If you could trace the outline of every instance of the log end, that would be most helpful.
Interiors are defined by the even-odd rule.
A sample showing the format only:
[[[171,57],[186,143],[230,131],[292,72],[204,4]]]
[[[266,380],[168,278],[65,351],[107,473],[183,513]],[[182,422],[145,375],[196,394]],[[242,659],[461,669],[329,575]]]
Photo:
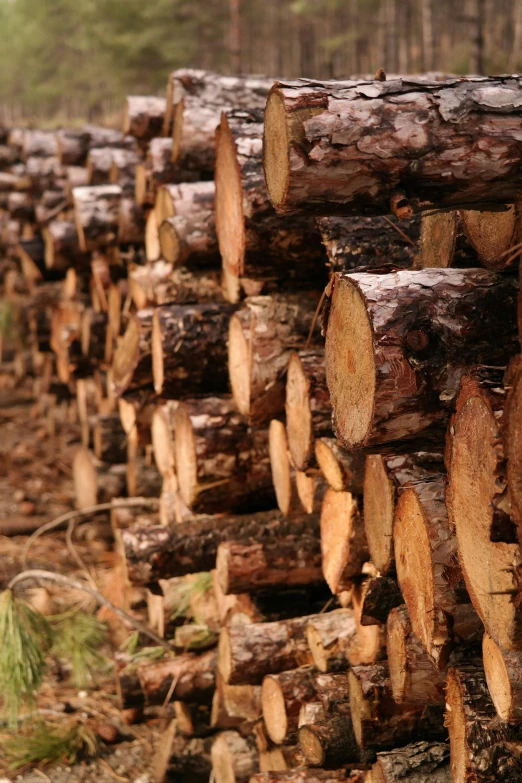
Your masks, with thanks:
[[[270,422],[269,429],[269,450],[272,478],[278,506],[282,513],[286,515],[290,512],[292,504],[292,481],[288,451],[288,445],[285,425],[280,421],[275,419]]]
[[[146,220],[145,229],[145,252],[147,261],[150,262],[158,260],[161,256],[161,250],[159,238],[159,231],[157,217],[154,209],[149,212]]]
[[[394,487],[387,474],[383,457],[379,454],[367,456],[365,465],[364,484],[364,521],[367,539],[372,561],[379,572],[385,574],[392,568],[394,559],[393,548],[393,519],[395,500]]]
[[[216,229],[222,261],[223,279],[223,292],[226,299],[234,304],[240,300],[240,278],[243,273],[246,241],[241,174],[237,157],[236,145],[225,114],[222,114],[221,122],[216,134],[216,167],[215,171],[216,193]]]
[[[162,222],[159,229],[159,240],[161,255],[167,262],[174,264],[178,263],[180,252],[180,246],[176,229],[168,220]]]
[[[179,488],[181,496],[186,505],[191,508],[197,498],[197,459],[194,435],[191,419],[186,406],[181,402],[177,407],[174,417],[175,445],[175,462]]]
[[[266,184],[271,201],[276,210],[284,205],[289,187],[290,172],[289,157],[289,138],[286,113],[283,99],[277,91],[271,91],[266,104],[264,124],[263,157]]]
[[[406,688],[408,673],[408,658],[406,640],[406,636],[409,630],[409,621],[405,627],[405,620],[404,613],[396,609],[392,609],[388,617],[387,626],[387,645],[389,671],[393,697],[394,701],[401,705],[405,700]]]
[[[489,635],[485,633],[483,639],[482,649],[483,653],[483,661],[486,679],[490,695],[498,715],[504,721],[508,721],[512,718],[513,712],[513,691],[510,679],[502,653],[500,649]]]
[[[232,673],[232,652],[229,634],[227,627],[222,627],[220,633],[218,648],[218,670],[222,677],[225,683],[229,683]]]
[[[516,227],[516,210],[513,205],[504,211],[461,210],[461,217],[464,231],[470,243],[477,252],[481,264],[490,270],[501,270],[507,267],[517,255],[510,254],[509,250],[513,243]]]
[[[323,576],[334,595],[350,587],[351,583],[350,577],[355,577],[360,571],[358,565],[360,557],[359,553],[352,551],[352,526],[357,512],[357,504],[350,492],[336,492],[329,488],[325,494],[322,505],[320,523]]]
[[[79,509],[87,508],[97,504],[98,484],[97,475],[91,453],[88,449],[81,447],[76,453],[73,460],[73,477],[76,501],[76,507]]]
[[[307,468],[313,449],[313,440],[312,417],[309,397],[310,383],[304,371],[300,357],[297,353],[293,353],[290,358],[287,371],[286,396],[286,421],[288,440],[290,452],[294,465],[298,470],[303,471]]]
[[[452,783],[464,783],[468,780],[469,754],[466,741],[466,721],[463,695],[456,670],[450,669],[448,676],[446,690],[446,709],[445,724],[448,729],[450,746],[450,757],[451,779]]]
[[[132,317],[129,322],[124,334],[114,354],[111,368],[112,370],[112,382],[114,391],[116,395],[120,395],[126,390],[130,383],[139,358],[140,346],[140,328],[138,318]]]
[[[317,628],[311,623],[307,628],[307,642],[315,665],[318,670],[323,673],[327,673],[329,670],[329,657],[322,641],[321,635]]]
[[[314,502],[316,487],[316,480],[313,476],[309,476],[306,472],[298,470],[295,475],[297,494],[302,507],[307,514],[313,514],[315,505]]]
[[[280,744],[285,740],[287,732],[288,724],[284,695],[277,678],[269,675],[263,679],[261,694],[261,700],[263,717],[268,734],[274,743]]]
[[[341,465],[328,444],[321,440],[316,440],[315,445],[315,456],[320,469],[330,487],[336,491],[343,491],[345,482]]]
[[[446,268],[452,265],[455,248],[457,232],[457,214],[454,210],[449,212],[436,212],[432,214],[422,215],[421,222],[420,243],[420,252],[415,264],[415,268]]]
[[[240,319],[236,315],[232,315],[230,320],[228,340],[228,366],[229,376],[234,403],[241,414],[245,416],[250,415],[252,359],[250,347]]]
[[[325,752],[320,738],[315,731],[313,725],[305,725],[300,728],[298,733],[299,745],[305,759],[306,763],[312,766],[322,766],[325,759]]]

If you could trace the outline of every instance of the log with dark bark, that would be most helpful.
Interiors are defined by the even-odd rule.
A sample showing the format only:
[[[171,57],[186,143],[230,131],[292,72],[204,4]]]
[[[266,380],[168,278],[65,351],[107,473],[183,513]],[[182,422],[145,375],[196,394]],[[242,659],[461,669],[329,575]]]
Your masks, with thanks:
[[[308,293],[301,295],[252,297],[246,300],[242,308],[231,317],[228,347],[228,366],[231,388],[238,410],[254,424],[260,424],[280,416],[284,410],[285,390],[284,377],[292,351],[304,347],[311,329],[320,296]],[[321,340],[318,328],[313,331],[313,346],[320,344]]]
[[[361,451],[347,451],[337,439],[321,437],[315,441],[315,456],[322,473],[330,487],[337,491],[347,490],[358,496],[363,494],[363,485],[365,469],[365,454]]]
[[[369,579],[363,596],[360,621],[362,626],[367,626],[385,624],[391,610],[399,606],[403,603],[403,598],[396,580],[385,576],[380,575]]]
[[[299,730],[299,745],[308,765],[322,767],[326,769],[336,769],[344,765],[358,764],[360,760],[360,750],[356,741],[351,718],[349,714],[334,714],[329,716],[323,721],[310,725],[302,726]]]
[[[427,269],[383,275],[335,275],[329,290],[326,323],[326,376],[332,400],[337,436],[350,448],[412,437],[446,421],[461,378],[468,367],[478,364],[504,364],[514,355],[515,287],[514,280],[483,270]]]
[[[456,782],[475,781],[479,783],[492,783],[498,781],[513,783],[522,779],[521,735],[519,726],[512,726],[495,721],[496,713],[488,692],[483,669],[476,666],[468,665],[449,669],[446,693],[446,723],[449,733],[451,760],[451,780]]]
[[[293,290],[299,287],[321,287],[326,283],[325,254],[315,220],[308,217],[285,220],[276,214],[269,199],[262,168],[262,138],[263,116],[261,111],[234,110],[223,114],[216,135],[216,227],[221,255],[225,296],[229,301],[237,302],[243,290],[247,296],[279,291],[283,285]]]
[[[321,510],[321,540],[322,564],[324,577],[332,592],[336,594],[348,589],[352,586],[354,579],[360,575],[363,563],[369,559],[367,543],[362,519],[356,500],[350,492],[337,492],[329,488],[324,497]]]
[[[522,716],[522,653],[502,650],[486,632],[483,638],[483,664],[489,693],[498,715],[502,721],[513,723],[520,723]]]
[[[212,740],[208,738],[188,739],[178,734],[178,724],[177,720],[172,720],[167,729],[161,736],[161,742],[155,753],[154,770],[154,783],[163,783],[168,781],[185,780],[195,783],[208,783],[212,770],[210,754]]]
[[[67,166],[66,171],[66,178],[65,195],[67,199],[68,205],[73,205],[73,189],[77,187],[83,187],[88,185],[88,176],[87,169],[83,166],[71,165],[73,166]]]
[[[210,716],[211,710],[208,704],[189,704],[185,702],[178,701],[173,704],[178,731],[181,735],[187,737],[205,737],[214,732],[210,725]]]
[[[186,399],[178,405],[174,418],[175,440],[175,461],[180,494],[187,507],[197,513],[216,513],[226,511],[244,513],[272,508],[274,504],[274,498],[268,453],[268,436],[266,430],[255,430],[248,427],[244,419],[236,410],[229,396]]]
[[[120,245],[135,244],[140,244],[144,241],[145,231],[145,217],[142,208],[137,204],[133,198],[127,196],[122,198],[120,205],[118,232],[118,240]]]
[[[166,99],[161,97],[151,96],[133,96],[127,96],[125,101],[123,113],[123,123],[122,130],[125,135],[131,135],[137,138],[141,143],[145,143],[149,141],[154,137],[160,135],[164,120],[166,105]]]
[[[307,470],[314,457],[314,438],[331,435],[331,405],[326,383],[324,360],[324,349],[313,351],[300,351],[292,354],[288,364],[286,387],[286,423],[289,449],[294,466],[301,471]]]
[[[57,148],[56,153],[59,161],[62,165],[69,166],[84,166],[88,152],[89,142],[89,134],[83,129],[63,129],[56,132],[56,142]]]
[[[175,184],[166,184],[159,188],[155,201],[154,212],[159,226],[167,219],[175,216],[189,218],[196,218],[199,214],[215,213],[215,183],[210,181]]]
[[[438,669],[428,655],[420,641],[413,632],[407,609],[404,605],[392,610],[389,615],[387,625],[387,649],[389,669],[392,692],[394,700],[398,703],[444,705],[444,694],[447,672]]]
[[[200,303],[224,303],[221,287],[220,272],[211,270],[190,270],[185,267],[174,267],[161,259],[156,262],[144,265],[138,264],[128,264],[128,281],[130,292],[137,309],[141,309],[151,305],[159,305],[173,302],[177,304]]]
[[[74,267],[80,269],[86,269],[90,261],[90,254],[80,250],[78,232],[74,222],[67,220],[52,220],[41,230],[45,245],[45,264],[48,269]]]
[[[276,511],[240,516],[199,516],[170,528],[162,526],[143,526],[122,531],[122,542],[130,581],[136,584],[147,584],[159,579],[210,570],[214,567],[219,544],[225,541],[268,540],[273,536],[299,535],[301,530],[310,530],[310,520],[308,515],[287,521]]]
[[[208,392],[219,394],[227,391],[228,381],[226,358],[227,354],[227,335],[230,318],[234,311],[234,306],[227,304],[205,304],[185,305],[171,304],[157,307],[154,312],[152,323],[152,369],[155,391],[167,397],[178,398],[193,394]]]
[[[303,705],[313,700],[316,695],[314,669],[310,666],[303,666],[296,669],[266,676],[263,681],[261,698],[263,719],[269,736],[275,744],[294,744],[297,738],[297,734],[300,710]]]
[[[220,257],[215,226],[214,211],[201,211],[196,214],[187,216],[177,215],[168,218],[159,225],[159,238],[162,257],[170,263],[177,265],[183,264],[191,268],[215,268],[219,266]]]
[[[106,245],[114,245],[117,239],[119,222],[119,211],[122,194],[121,188],[117,185],[102,185],[95,187],[74,187],[73,192],[75,219],[80,248],[84,252],[95,250]]]
[[[153,394],[152,379],[152,330],[153,308],[144,308],[131,316],[124,334],[119,343],[113,357],[111,382],[113,394],[120,396],[125,392],[148,387]]]
[[[402,594],[408,610],[413,630],[436,665],[441,669],[445,666],[452,649],[461,638],[461,630],[457,606],[467,604],[469,613],[473,612],[464,584],[457,549],[457,540],[450,526],[445,501],[445,478],[440,474],[429,479],[404,488],[396,507],[394,519],[394,539],[397,575]],[[480,629],[478,618],[476,626]]]
[[[310,623],[307,629],[307,639],[311,654],[315,665],[320,672],[326,673],[344,671],[349,668],[350,660],[354,663],[359,663],[358,659],[353,661],[353,655],[357,655],[357,628],[352,610],[348,608],[335,610],[327,614],[320,624]]]
[[[372,769],[371,783],[398,783],[403,780],[407,783],[450,783],[451,779],[450,770],[450,750],[447,743],[430,743],[421,741],[390,752],[377,754],[377,760]]]
[[[355,583],[351,592],[351,598],[357,629],[357,644],[350,656],[351,663],[355,665],[360,664],[373,663],[386,657],[386,649],[385,626],[381,625],[366,625],[362,623],[365,603],[365,596],[371,583],[375,577],[375,568],[366,562],[363,567],[363,575],[359,577]],[[369,568],[371,575],[364,574]]]
[[[518,540],[522,543],[522,446],[521,442],[522,430],[520,423],[522,419],[522,363],[520,356],[513,360],[507,370],[504,382],[508,392],[504,415],[500,419],[503,432],[504,454],[507,461],[507,479],[509,499],[509,512],[518,529]],[[521,333],[522,317],[522,299],[519,297],[519,333]],[[495,413],[498,417],[498,406],[494,406]]]
[[[112,150],[112,160],[109,172],[109,183],[118,185],[122,188],[122,192],[129,198],[134,198],[135,188],[135,175],[136,167],[142,160],[142,156],[137,152],[133,150],[119,149]]]
[[[520,556],[515,527],[509,515],[510,507],[507,490],[505,450],[502,436],[506,391],[502,384],[502,372],[493,368],[481,368],[464,378],[449,432],[447,457],[449,484],[447,494],[448,513],[455,530],[460,563],[470,598],[487,631],[497,644],[506,649],[522,650],[522,616],[520,607],[513,597],[518,589],[516,570]]]
[[[507,76],[490,78],[477,77],[435,82],[415,77],[373,82],[358,80],[325,83],[305,81],[275,83],[268,98],[265,117],[264,162],[268,188],[274,207],[284,215],[298,211],[316,214],[375,215],[393,212],[398,216],[408,216],[423,209],[482,206],[515,202],[520,188],[521,170],[518,164],[521,143],[516,132],[522,84],[520,78]]]
[[[221,732],[213,742],[211,751],[212,769],[215,783],[247,783],[253,774],[258,771],[258,763],[256,750],[252,741],[248,738],[243,738],[238,732],[232,731]]]
[[[51,131],[45,131],[33,129],[26,129],[23,133],[22,158],[26,161],[30,156],[45,157],[57,156],[57,143],[55,133]]]
[[[375,454],[366,456],[364,480],[364,521],[369,550],[372,561],[379,572],[386,574],[395,570],[393,543],[393,519],[399,491],[406,483],[425,480],[436,474],[440,474],[443,469],[443,453],[423,451],[400,454]]]
[[[120,464],[126,461],[126,434],[122,426],[119,414],[115,412],[109,415],[97,417],[93,432],[93,438],[94,452],[97,458],[102,461],[114,464]]]
[[[97,186],[109,184],[110,180],[110,175],[115,149],[114,147],[100,147],[89,150],[86,165],[89,186]]]

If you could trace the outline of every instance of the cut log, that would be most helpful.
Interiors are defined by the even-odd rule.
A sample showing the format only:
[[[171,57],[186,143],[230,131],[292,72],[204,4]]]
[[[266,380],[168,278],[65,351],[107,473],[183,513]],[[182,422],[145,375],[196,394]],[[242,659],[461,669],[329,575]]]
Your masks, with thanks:
[[[522,88],[520,80],[508,76],[488,79],[453,79],[442,82],[406,78],[387,81],[305,82],[277,82],[268,97],[265,118],[264,159],[267,186],[274,206],[281,214],[291,214],[297,211],[315,214],[388,214],[407,215],[425,209],[513,203],[517,198],[521,173],[517,161],[520,154],[520,141],[514,130]],[[483,151],[473,167],[468,160],[476,158],[478,146]],[[417,121],[422,114],[422,127]]]
[[[480,263],[487,268],[500,271],[506,268],[515,258],[517,254],[509,253],[510,249],[517,240],[516,235],[518,204],[516,209],[513,205],[504,211],[492,212],[473,210],[462,210],[460,214],[464,231],[468,240],[477,253]]]
[[[360,749],[362,759],[367,763],[374,762],[378,751],[390,750],[420,739],[431,740],[441,740],[445,738],[442,710],[437,707],[425,707],[424,705],[398,704],[393,700],[387,662],[376,664],[353,667],[348,673],[350,693],[350,709],[355,737]]]
[[[328,258],[328,268],[333,272],[344,272],[390,266],[401,268],[410,268],[414,263],[419,249],[420,217],[415,217],[400,221],[400,226],[395,218],[381,217],[324,217],[317,220]]]
[[[423,481],[436,474],[440,474],[443,469],[443,454],[435,452],[413,452],[408,454],[381,454],[367,455],[366,460],[364,478],[364,521],[369,550],[372,561],[379,572],[386,574],[395,570],[393,543],[393,520],[399,489],[409,482]]]
[[[206,304],[184,305],[171,304],[157,307],[154,312],[152,327],[152,367],[155,391],[167,397],[177,398],[191,394],[209,392],[217,394],[227,391],[228,381],[226,360],[227,350],[226,338],[230,317],[234,311],[234,307],[228,304]]]
[[[308,515],[287,521],[277,512],[272,511],[242,516],[200,516],[168,529],[160,525],[137,527],[122,531],[122,541],[130,582],[137,584],[147,584],[155,581],[185,574],[209,571],[214,567],[219,544],[226,541],[262,540],[271,536],[299,535],[300,530],[310,530],[310,519]]]
[[[161,251],[159,239],[159,226],[155,211],[151,210],[147,216],[145,226],[145,257],[147,262],[154,262],[159,260],[161,255]]]
[[[57,152],[57,143],[55,133],[51,131],[45,131],[33,129],[26,129],[23,134],[22,156],[25,161],[30,156],[47,157],[56,156]]]
[[[232,302],[238,302],[242,291],[251,296],[280,290],[285,285],[293,290],[297,287],[321,287],[326,283],[325,254],[314,218],[295,218],[290,221],[284,220],[276,214],[269,200],[262,168],[262,138],[263,116],[261,111],[234,110],[223,114],[216,135],[216,227],[222,259],[224,290],[226,298]]]
[[[130,292],[137,309],[141,309],[151,305],[159,305],[173,302],[179,304],[200,303],[224,303],[221,287],[220,272],[210,270],[190,270],[185,267],[174,267],[161,259],[156,262],[145,265],[129,264],[128,269]]]
[[[233,396],[238,410],[254,424],[261,424],[279,416],[284,411],[285,387],[283,376],[286,371],[292,351],[304,346],[311,330],[320,297],[308,293],[301,295],[251,297],[244,302],[242,309],[233,315],[230,320],[228,351],[228,369]],[[316,327],[313,333],[313,345],[320,343],[319,331]]]
[[[100,147],[89,150],[86,165],[88,176],[88,183],[92,186],[97,186],[109,184],[110,180],[110,175],[115,149],[112,147]]]
[[[109,415],[97,417],[94,427],[93,436],[94,452],[97,458],[102,461],[114,464],[120,464],[126,461],[126,434],[122,426],[119,413],[113,413]]]
[[[215,222],[214,213],[210,211],[202,211],[192,216],[178,216],[170,217],[161,224],[159,230],[159,239],[162,257],[168,262],[176,265],[185,264],[190,268],[199,267],[217,267],[220,260],[219,250],[215,228]]]
[[[290,536],[283,538],[273,538],[269,541],[252,543],[226,542],[219,545],[217,553],[216,569],[223,593],[251,593],[257,590],[301,586],[308,585],[322,580],[320,541],[319,540],[319,527],[316,519],[311,518],[309,536],[304,531],[298,536]]]
[[[365,469],[365,458],[362,451],[347,451],[339,441],[334,438],[321,437],[315,441],[315,456],[322,473],[331,488],[337,491],[347,490],[358,496],[363,494],[363,484]]]
[[[294,466],[302,472],[308,468],[314,457],[314,438],[331,435],[331,406],[329,394],[326,385],[326,378],[324,362],[324,350],[302,351],[291,355],[288,365],[286,388],[286,423],[289,449]]]
[[[294,744],[297,737],[298,724],[301,707],[316,697],[314,668],[310,666],[304,666],[297,669],[267,676],[263,680],[261,697],[263,717],[268,734],[275,744]]]
[[[394,519],[394,538],[396,565],[398,581],[407,606],[413,630],[436,665],[441,669],[445,666],[459,630],[455,622],[456,606],[470,601],[464,586],[457,550],[457,541],[451,529],[445,505],[445,478],[440,475],[404,488],[396,507]]]
[[[348,669],[350,662],[350,656],[357,646],[357,628],[352,610],[347,608],[336,610],[325,615],[325,619],[317,625],[312,622],[307,627],[307,640],[314,663],[319,671],[325,673],[343,671]]]
[[[311,725],[323,721],[325,717],[325,711],[321,702],[317,701],[318,702],[308,702],[303,704],[300,710],[298,721],[298,728],[305,725]]]
[[[73,193],[75,220],[80,249],[85,252],[116,243],[119,223],[119,211],[122,194],[121,188],[116,185],[104,185],[96,187],[73,187]]]
[[[350,663],[354,665],[374,663],[386,657],[386,650],[385,625],[362,625],[366,593],[374,577],[375,569],[371,575],[359,577],[352,590],[351,598],[357,630],[358,643],[350,653]],[[369,564],[365,564],[362,571],[367,570]]]
[[[392,693],[394,700],[398,703],[444,705],[444,692],[447,673],[438,669],[426,652],[423,646],[413,632],[407,609],[405,605],[392,609],[389,615],[387,625],[387,651]]]
[[[172,720],[167,729],[162,735],[160,745],[155,751],[154,772],[153,783],[163,783],[167,781],[186,780],[192,783],[207,783],[212,773],[212,768],[210,754],[212,740],[208,738],[190,739],[178,735],[178,724],[176,720]]]
[[[350,588],[355,578],[360,575],[363,563],[367,561],[369,556],[362,518],[359,512],[357,502],[350,492],[336,492],[329,487],[324,497],[321,512],[321,544],[323,571],[324,577],[333,594],[339,593]]]
[[[123,245],[132,244],[139,244],[143,243],[145,235],[145,219],[143,211],[133,198],[127,196],[122,198],[120,205],[118,228],[118,242]]]
[[[413,437],[447,420],[450,407],[456,396],[460,379],[469,365],[486,364],[498,366],[507,362],[514,354],[515,290],[513,281],[484,270],[427,270],[403,271],[387,275],[336,275],[330,288],[326,332],[326,375],[332,401],[336,434],[348,448]]]
[[[82,129],[63,129],[56,132],[56,153],[60,164],[67,166],[83,167],[85,164],[88,150],[89,138],[89,134]]]
[[[372,769],[371,783],[397,783],[402,780],[408,783],[450,783],[450,750],[447,743],[438,743],[418,742],[390,752],[377,754],[377,760]]]
[[[45,245],[45,264],[48,269],[63,268],[74,266],[80,269],[86,269],[91,257],[80,249],[78,232],[74,222],[65,220],[52,220],[41,230]]]
[[[363,596],[360,621],[362,626],[367,626],[385,624],[391,610],[399,606],[403,603],[403,598],[397,582],[393,579],[385,576],[379,576],[368,579]]]
[[[152,332],[153,309],[145,308],[130,317],[126,330],[113,356],[111,381],[113,394],[120,396],[125,392],[149,386],[152,392]]]
[[[123,113],[123,123],[122,130],[124,135],[131,135],[137,138],[140,142],[144,143],[161,134],[165,114],[166,104],[166,99],[161,97],[149,96],[133,96],[127,96],[125,101]]]
[[[251,777],[258,769],[257,755],[254,746],[237,732],[231,731],[221,732],[213,742],[211,751],[212,769],[215,783],[247,783]]]
[[[324,721],[315,724],[302,726],[299,730],[299,744],[307,764],[311,766],[318,766],[328,769],[336,769],[343,765],[356,764],[360,762],[360,751],[356,741],[350,716],[346,714],[335,714],[327,717]]]
[[[307,471],[295,471],[295,482],[297,493],[302,509],[307,513],[311,514],[320,512],[324,496],[328,488],[328,485],[321,472],[317,469],[310,469]]]
[[[505,380],[505,384],[508,390],[507,403],[504,407],[505,412],[500,420],[502,425],[504,450],[504,454],[507,461],[507,480],[509,499],[509,512],[518,529],[518,541],[522,542],[522,445],[521,441],[522,429],[520,425],[522,413],[522,362],[518,356],[507,369]],[[522,306],[519,299],[519,333],[522,323]],[[498,406],[494,406],[495,415],[498,416]]]
[[[172,405],[167,404],[162,406],[158,406],[152,413],[151,429],[151,438],[156,466],[163,477],[173,472],[175,463],[174,454],[173,425],[173,417],[176,405],[175,401]]]
[[[280,421],[275,419],[270,422],[268,434],[269,435],[268,444],[272,480],[278,508],[286,517],[295,511],[297,506],[297,498],[293,472],[290,462],[287,435],[285,425]]]
[[[189,737],[207,737],[212,731],[210,724],[210,710],[209,705],[188,704],[184,702],[179,701],[174,703],[174,712],[177,724],[177,729],[182,736]]]
[[[129,198],[134,198],[135,188],[135,176],[136,166],[141,162],[142,158],[140,154],[133,150],[119,149],[112,150],[112,160],[109,172],[109,183],[118,185],[122,188],[122,192]]]
[[[507,781],[514,783],[522,778],[522,763],[520,743],[520,729],[494,720],[496,713],[488,692],[483,670],[472,665],[449,669],[446,696],[447,709],[446,718],[450,742],[451,780],[460,783],[473,780],[486,783],[497,781]]]
[[[502,436],[505,396],[501,373],[486,367],[464,378],[449,432],[447,505],[451,521],[455,529],[459,559],[469,595],[489,635],[504,649],[522,649],[522,611],[513,599],[518,589],[515,570],[519,562],[519,550],[516,543],[506,543],[506,540],[516,541],[516,531],[509,516],[510,511],[506,489],[506,467]]]
[[[522,656],[521,652],[504,651],[496,644],[490,636],[486,633],[483,638],[483,661],[488,690],[498,715],[502,721],[513,723],[520,723],[522,716]]]
[[[268,452],[268,437],[266,431],[247,428],[245,421],[235,409],[229,396],[187,399],[179,404],[174,417],[176,470],[181,496],[187,507],[197,513],[216,513],[228,510],[243,513],[273,508],[274,500]]]
[[[211,181],[189,183],[173,184],[166,184],[159,188],[154,207],[154,212],[159,226],[167,219],[175,216],[195,219],[199,215],[209,213],[213,214],[215,210],[215,184]]]
[[[223,593],[218,578],[217,573],[214,569],[212,572],[213,582],[213,590],[217,606],[219,621],[222,626],[257,622],[261,622],[264,618],[249,594],[244,594],[236,595]]]

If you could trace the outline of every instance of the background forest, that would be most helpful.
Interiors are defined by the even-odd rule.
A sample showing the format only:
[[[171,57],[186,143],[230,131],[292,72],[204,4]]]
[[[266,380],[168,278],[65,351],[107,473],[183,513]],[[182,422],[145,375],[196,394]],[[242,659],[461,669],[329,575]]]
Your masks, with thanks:
[[[224,72],[256,72],[274,76],[327,78],[375,72],[382,65],[389,73],[434,70],[457,73],[475,72],[494,73],[522,70],[522,0],[0,0],[0,117],[8,122],[48,118],[64,121],[107,118],[119,111],[122,97],[128,93],[164,93],[168,71],[181,66],[209,68]]]

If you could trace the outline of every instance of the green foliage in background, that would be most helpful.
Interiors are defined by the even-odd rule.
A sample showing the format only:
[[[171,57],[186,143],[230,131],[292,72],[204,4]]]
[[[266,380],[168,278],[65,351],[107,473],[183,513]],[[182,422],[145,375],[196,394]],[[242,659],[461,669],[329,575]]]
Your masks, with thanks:
[[[66,726],[54,726],[40,723],[28,734],[20,734],[5,741],[3,745],[3,750],[8,760],[10,768],[14,770],[34,764],[46,764],[61,761],[71,764],[80,756],[95,756],[97,749],[97,740],[92,730],[86,725],[79,723]]]

